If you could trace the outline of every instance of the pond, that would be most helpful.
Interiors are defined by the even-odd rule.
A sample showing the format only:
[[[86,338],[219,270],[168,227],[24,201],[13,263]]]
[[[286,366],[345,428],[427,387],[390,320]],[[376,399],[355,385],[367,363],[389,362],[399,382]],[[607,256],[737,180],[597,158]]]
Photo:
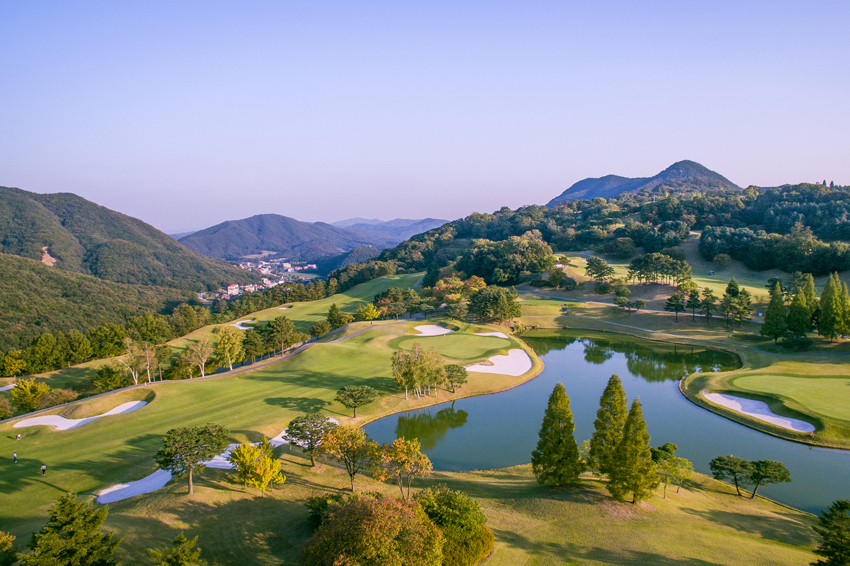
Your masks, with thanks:
[[[692,461],[697,472],[709,474],[709,460],[718,455],[731,454],[751,460],[768,459],[783,462],[790,471],[794,482],[761,487],[759,493],[793,507],[816,513],[837,499],[850,499],[850,451],[820,449],[786,441],[755,431],[693,405],[679,393],[676,381],[684,375],[700,371],[726,371],[738,367],[737,358],[727,353],[686,346],[660,343],[605,333],[563,331],[554,336],[527,334],[522,337],[543,359],[546,368],[541,374],[525,384],[501,393],[459,400],[420,410],[388,416],[365,426],[366,433],[379,442],[390,442],[399,436],[419,438],[436,471],[455,471],[499,468],[529,463],[549,395],[557,381],[563,383],[570,398],[578,443],[591,436],[599,398],[611,374],[619,374],[629,400],[640,397],[653,447],[672,441],[680,447],[676,454]]]

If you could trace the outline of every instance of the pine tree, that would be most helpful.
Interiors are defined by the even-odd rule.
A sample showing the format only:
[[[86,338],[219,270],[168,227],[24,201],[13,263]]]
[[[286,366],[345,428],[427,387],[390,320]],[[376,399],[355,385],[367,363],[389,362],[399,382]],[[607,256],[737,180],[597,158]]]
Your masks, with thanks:
[[[818,331],[820,335],[831,340],[838,336],[843,322],[841,287],[837,274],[833,273],[828,279],[820,300],[820,315],[818,323]]]
[[[822,537],[822,542],[814,552],[825,559],[811,563],[816,566],[837,566],[850,564],[850,500],[837,500],[824,511],[819,519],[819,525],[812,528]]]
[[[694,289],[689,293],[686,305],[686,309],[692,310],[692,320],[695,320],[695,314],[696,310],[702,306],[702,302],[700,300],[700,295],[698,290]]]
[[[70,493],[59,498],[50,510],[50,516],[47,523],[37,532],[33,534],[27,547],[33,552],[19,555],[19,559],[23,565],[28,566],[71,564],[82,566],[112,566],[118,564],[112,555],[122,539],[113,539],[113,532],[102,532],[100,528],[108,513],[107,507],[101,507],[95,510],[90,503],[78,501],[75,495]]]
[[[652,460],[650,445],[650,439],[642,413],[642,407],[640,402],[637,398],[632,404],[625,423],[622,439],[617,447],[612,468],[609,474],[610,480],[607,487],[612,496],[617,500],[622,500],[628,492],[632,492],[633,496],[632,503],[636,503],[647,498],[659,484],[655,464]]]
[[[151,549],[149,551],[150,557],[157,561],[157,566],[203,566],[207,563],[200,559],[201,549],[196,547],[198,537],[188,540],[182,532],[173,540],[173,548],[168,548],[161,552]]]
[[[576,483],[584,467],[579,458],[578,447],[573,435],[574,425],[568,397],[563,384],[558,383],[550,396],[539,434],[539,439],[536,449],[532,451],[532,469],[539,483],[549,483],[556,486],[564,486]]]
[[[819,310],[819,303],[816,295],[814,279],[812,273],[807,273],[805,276],[805,282],[803,286],[803,291],[810,314],[813,318]]]
[[[702,292],[702,298],[700,310],[705,317],[708,325],[710,326],[710,321],[714,312],[716,312],[717,299],[711,288],[705,287]]]
[[[594,423],[595,429],[590,442],[589,460],[592,467],[606,474],[610,473],[616,449],[622,438],[623,430],[628,414],[627,401],[624,389],[618,376],[614,374],[610,379],[600,399],[600,407],[597,412],[597,417]]]
[[[770,290],[770,301],[765,315],[765,319],[763,324],[759,331],[761,335],[772,338],[776,344],[779,337],[783,336],[787,330],[786,319],[786,312],[784,298],[780,285],[777,281]]]
[[[740,292],[740,288],[734,276],[728,283],[725,291],[725,295],[728,295],[734,298],[738,296]]]
[[[811,331],[811,324],[810,311],[806,301],[806,296],[803,290],[799,290],[792,300],[787,319],[787,327],[790,332],[800,334],[804,334]]]
[[[848,292],[848,287],[846,283],[842,284],[840,298],[841,320],[840,318],[839,332],[843,337],[850,334],[850,292]]]

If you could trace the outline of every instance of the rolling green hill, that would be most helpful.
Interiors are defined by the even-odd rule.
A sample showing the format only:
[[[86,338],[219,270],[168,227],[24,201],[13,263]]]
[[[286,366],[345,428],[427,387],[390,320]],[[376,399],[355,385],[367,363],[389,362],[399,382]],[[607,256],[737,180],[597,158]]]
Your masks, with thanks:
[[[634,193],[644,189],[652,189],[658,186],[663,185],[678,189],[685,188],[702,191],[717,189],[741,189],[721,175],[695,162],[686,160],[675,163],[660,173],[650,178],[632,178],[610,175],[599,178],[589,178],[577,182],[561,194],[550,201],[546,206],[551,207],[568,202],[581,199],[589,200],[599,197],[608,199],[626,192]]]
[[[127,317],[147,312],[170,311],[176,304],[190,300],[193,294],[188,291],[170,288],[121,284],[102,280],[92,276],[49,267],[38,261],[13,255],[0,254],[0,351],[24,347],[36,336],[44,332],[67,331],[73,329],[84,331],[103,323],[123,323]]]
[[[226,284],[252,281],[249,274],[222,262],[199,255],[144,222],[103,207],[70,193],[40,194],[0,186],[0,252],[41,261],[58,269],[90,275],[112,282],[139,285],[151,285],[191,290],[214,289]]]

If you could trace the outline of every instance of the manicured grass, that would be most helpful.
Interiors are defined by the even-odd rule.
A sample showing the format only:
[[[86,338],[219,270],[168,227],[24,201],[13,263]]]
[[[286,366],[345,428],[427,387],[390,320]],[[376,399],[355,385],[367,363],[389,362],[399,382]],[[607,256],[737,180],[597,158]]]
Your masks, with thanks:
[[[155,470],[153,456],[160,446],[162,437],[171,428],[214,422],[226,426],[235,441],[259,440],[261,435],[274,436],[281,432],[294,416],[311,411],[321,411],[348,423],[351,413],[334,400],[337,389],[346,385],[371,385],[384,395],[373,403],[359,410],[357,422],[454,398],[508,389],[538,374],[543,365],[532,352],[535,366],[528,374],[518,377],[471,373],[469,382],[452,395],[443,390],[435,397],[404,399],[391,377],[392,340],[413,332],[412,327],[421,323],[410,321],[399,324],[360,324],[366,331],[344,342],[320,343],[287,360],[242,374],[203,381],[158,382],[147,387],[125,390],[56,410],[60,414],[77,417],[102,413],[127,400],[150,399],[151,403],[135,412],[103,418],[75,429],[59,432],[47,427],[13,429],[11,423],[0,425],[0,455],[18,451],[20,463],[16,465],[7,456],[0,460],[0,492],[4,501],[0,513],[0,530],[8,530],[19,536],[27,536],[43,522],[48,503],[67,491],[90,495],[113,484],[142,478]],[[466,337],[459,334],[444,337],[447,344]],[[48,465],[48,474],[43,479],[38,470],[42,463]],[[501,340],[517,347],[525,347],[518,341]],[[20,431],[24,436],[21,441],[14,441],[14,435]]]
[[[737,497],[731,486],[697,474],[678,494],[669,489],[666,501],[658,494],[640,506],[613,502],[600,481],[585,480],[575,489],[555,489],[537,484],[528,466],[467,473],[437,473],[425,481],[417,480],[413,490],[440,483],[468,492],[481,506],[496,537],[494,553],[483,564],[502,565],[528,564],[545,565],[579,564],[588,565],[632,564],[670,566],[677,564],[710,565],[806,565],[815,558],[810,549],[817,539],[811,528],[815,517],[758,498],[751,500]],[[209,470],[196,482],[196,494],[187,496],[185,482],[174,482],[158,492],[110,505],[107,526],[125,537],[119,554],[128,563],[184,531],[189,538],[198,535],[203,555],[213,566],[235,564],[297,564],[297,548],[310,537],[304,500],[314,494],[345,491],[348,477],[336,466],[326,463],[310,469],[309,460],[299,451],[281,451],[286,483],[264,497],[235,483],[231,471]],[[358,476],[359,489],[397,497],[397,488],[364,475]]]
[[[822,419],[838,421],[850,425],[850,381],[846,378],[846,368],[841,368],[844,375],[827,378],[820,376],[800,376],[776,375],[773,367],[769,373],[742,376],[733,380],[733,384],[742,390],[758,393],[768,391],[798,404]],[[828,369],[821,367],[821,373]]]
[[[420,336],[405,336],[393,341],[391,345],[398,348],[408,350],[412,348],[414,343],[418,343],[425,349],[434,348],[435,352],[447,358],[464,361],[482,358],[487,358],[507,351],[512,345],[512,341],[497,337],[485,336],[475,336],[471,334],[453,333],[444,335],[426,337]]]

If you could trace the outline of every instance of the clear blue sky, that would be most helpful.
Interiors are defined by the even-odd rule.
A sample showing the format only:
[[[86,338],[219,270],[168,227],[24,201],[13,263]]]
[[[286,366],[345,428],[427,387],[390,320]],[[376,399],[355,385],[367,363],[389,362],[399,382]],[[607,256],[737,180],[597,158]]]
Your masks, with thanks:
[[[38,192],[70,191],[170,231],[206,226],[269,211],[311,221],[353,217],[459,217],[472,212],[544,203],[581,178],[607,175],[650,176],[681,159],[693,159],[745,186],[823,180],[850,185],[850,2],[705,2],[689,1],[651,2],[276,2],[0,2],[0,184]]]

